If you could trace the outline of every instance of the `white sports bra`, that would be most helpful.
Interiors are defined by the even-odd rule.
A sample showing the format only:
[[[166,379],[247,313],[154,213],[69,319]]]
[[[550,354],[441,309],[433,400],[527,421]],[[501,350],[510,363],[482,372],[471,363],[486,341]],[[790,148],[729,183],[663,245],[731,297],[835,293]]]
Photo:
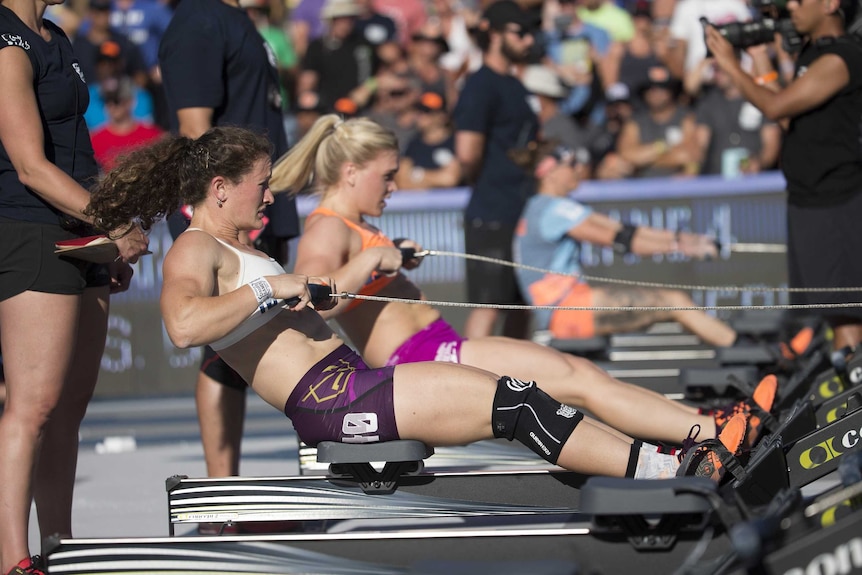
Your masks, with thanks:
[[[243,339],[274,318],[283,310],[284,300],[270,299],[257,307],[250,316],[225,336],[209,344],[214,350],[218,351],[231,346]],[[248,284],[256,278],[269,275],[277,275],[286,273],[280,264],[273,259],[246,253],[213,236],[212,237],[233,252],[239,257],[240,267],[236,289]],[[209,233],[197,228],[189,228],[185,231],[200,231],[204,233]]]

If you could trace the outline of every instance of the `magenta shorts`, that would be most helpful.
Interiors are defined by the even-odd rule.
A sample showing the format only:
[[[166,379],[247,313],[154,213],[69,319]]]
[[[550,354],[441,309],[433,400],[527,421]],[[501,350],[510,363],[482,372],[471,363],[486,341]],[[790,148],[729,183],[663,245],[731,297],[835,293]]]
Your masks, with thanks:
[[[402,344],[387,361],[386,366],[392,366],[405,363],[411,363],[427,361],[436,361],[452,363],[460,363],[460,349],[464,340],[444,319],[438,319],[419,332],[414,335]]]
[[[284,413],[290,419],[300,439],[312,447],[323,441],[336,441],[346,443],[367,443],[399,439],[393,405],[393,380],[394,366],[375,369],[368,368],[359,356],[346,345],[342,345],[318,362],[306,373],[290,395],[285,405]]]

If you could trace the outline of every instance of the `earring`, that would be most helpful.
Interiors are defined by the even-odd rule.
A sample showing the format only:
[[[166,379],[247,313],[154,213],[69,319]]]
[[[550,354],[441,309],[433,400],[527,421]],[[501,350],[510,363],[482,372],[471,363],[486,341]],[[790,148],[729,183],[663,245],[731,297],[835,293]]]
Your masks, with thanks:
[[[223,200],[219,199],[217,199],[217,206],[220,208],[222,208],[224,203]]]

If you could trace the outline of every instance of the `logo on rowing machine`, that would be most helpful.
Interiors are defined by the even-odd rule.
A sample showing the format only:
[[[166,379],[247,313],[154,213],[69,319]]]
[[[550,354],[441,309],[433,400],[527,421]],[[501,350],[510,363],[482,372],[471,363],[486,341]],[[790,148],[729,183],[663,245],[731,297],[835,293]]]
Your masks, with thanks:
[[[837,395],[843,392],[845,388],[842,379],[836,375],[820,383],[817,387],[817,395],[812,396],[812,399],[816,399],[819,394],[819,398],[828,399]]]
[[[511,390],[515,392],[523,392],[535,386],[535,382],[532,381],[526,382],[507,376],[506,386]]]
[[[862,497],[856,497],[858,498],[847,499],[836,505],[825,510],[820,517],[820,523],[822,527],[828,527],[835,524],[836,521],[852,513],[858,504],[862,504]]]
[[[859,443],[862,430],[850,429],[842,435],[838,446],[834,445],[838,436],[831,437],[802,452],[799,457],[799,462],[802,467],[806,469],[813,469],[842,456],[848,450],[855,448]]]
[[[839,545],[832,551],[827,551],[816,556],[804,567],[795,567],[784,572],[784,575],[836,574],[851,573],[862,566],[862,538],[855,537]]]

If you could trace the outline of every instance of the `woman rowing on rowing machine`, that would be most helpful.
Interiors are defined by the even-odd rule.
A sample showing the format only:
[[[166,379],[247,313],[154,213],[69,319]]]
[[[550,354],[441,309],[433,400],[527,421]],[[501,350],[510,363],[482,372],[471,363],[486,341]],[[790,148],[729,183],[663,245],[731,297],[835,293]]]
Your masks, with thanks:
[[[164,260],[161,308],[167,333],[180,348],[210,344],[266,402],[281,410],[290,418],[301,440],[313,446],[324,440],[357,443],[412,438],[433,446],[458,445],[494,437],[517,439],[548,461],[581,473],[644,478],[668,477],[680,472],[719,478],[723,472],[719,455],[736,452],[746,432],[747,417],[740,413],[727,422],[720,440],[700,443],[681,464],[677,456],[645,448],[594,424],[580,413],[527,382],[472,367],[443,362],[420,362],[371,369],[334,334],[317,310],[325,311],[335,303],[324,288],[324,297],[312,301],[310,285],[322,280],[287,273],[272,259],[239,241],[240,231],[260,228],[265,207],[275,201],[270,190],[270,144],[265,138],[239,128],[218,127],[193,140],[181,137],[165,140],[127,156],[96,188],[89,211],[108,224],[136,219],[146,230],[153,222],[184,203],[195,206],[190,228],[176,239]],[[361,165],[335,158],[340,167],[334,186],[348,180],[356,182]],[[377,267],[398,269],[401,254],[395,249],[391,259]],[[337,133],[345,124],[330,123],[325,129]],[[312,139],[324,123],[312,128]]]

